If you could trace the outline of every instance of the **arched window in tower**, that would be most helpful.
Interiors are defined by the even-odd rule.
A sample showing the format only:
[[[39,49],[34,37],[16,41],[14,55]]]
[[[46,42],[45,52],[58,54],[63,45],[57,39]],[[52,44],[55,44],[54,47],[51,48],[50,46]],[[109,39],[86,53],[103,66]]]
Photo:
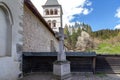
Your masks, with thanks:
[[[55,16],[56,15],[58,14],[58,10],[56,8],[54,11]]]
[[[46,15],[49,15],[49,10],[47,8],[45,11]]]
[[[56,27],[56,20],[53,20],[52,23],[53,27]]]
[[[52,16],[53,14],[53,10],[51,8],[50,13]]]
[[[51,26],[51,20],[48,20],[48,24],[50,28]]]

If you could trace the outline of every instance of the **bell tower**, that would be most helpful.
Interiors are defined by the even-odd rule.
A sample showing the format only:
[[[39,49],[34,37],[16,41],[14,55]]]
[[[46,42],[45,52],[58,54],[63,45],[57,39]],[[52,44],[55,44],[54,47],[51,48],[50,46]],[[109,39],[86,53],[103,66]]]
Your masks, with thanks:
[[[43,7],[43,16],[46,21],[51,28],[52,28],[54,32],[59,32],[59,27],[62,27],[62,17],[63,13],[61,5],[59,4],[57,0],[47,0],[45,4],[46,5],[41,6]]]

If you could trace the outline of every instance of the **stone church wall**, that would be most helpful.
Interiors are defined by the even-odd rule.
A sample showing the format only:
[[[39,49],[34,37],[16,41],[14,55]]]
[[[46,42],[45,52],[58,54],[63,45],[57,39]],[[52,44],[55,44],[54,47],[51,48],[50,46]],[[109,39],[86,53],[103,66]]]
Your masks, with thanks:
[[[53,33],[51,33],[51,31],[46,27],[44,23],[42,23],[40,19],[37,19],[39,18],[35,16],[30,9],[26,6],[24,6],[24,29],[23,27],[24,33],[24,47],[23,45],[24,52],[51,52],[58,51],[58,41],[55,37]]]
[[[22,1],[27,1],[29,4],[28,0],[0,0],[0,23],[2,23],[2,24],[0,24],[0,60],[0,80],[17,80],[21,73],[21,65],[20,67],[21,59],[22,51],[29,52],[51,52],[58,51],[58,41],[55,37],[53,31],[52,33],[51,29],[46,26],[45,21],[44,23],[37,17],[33,13],[28,7],[24,6],[24,2]],[[3,19],[5,20],[2,20]]]
[[[3,17],[6,21],[5,23],[1,24],[0,25],[1,29],[0,30],[5,30],[1,32],[0,33],[3,36],[0,36],[0,43],[3,44],[3,39],[5,40],[4,43],[4,45],[0,45],[0,51],[1,49],[0,54],[0,80],[17,80],[19,74],[21,73],[20,68],[20,61],[19,63],[18,58],[19,54],[17,53],[21,53],[20,48],[18,51],[17,46],[17,45],[22,46],[22,34],[21,36],[22,31],[22,27],[23,19],[22,21],[23,13],[23,0],[0,0],[0,14],[4,14],[2,15],[0,15],[0,17]],[[6,48],[6,51],[2,51],[3,49],[2,50],[3,46],[5,50]],[[1,53],[4,52],[6,53]],[[1,19],[0,21],[2,21]],[[4,15],[6,16],[3,16]],[[7,28],[4,28],[5,27]],[[5,37],[7,38],[4,38]]]

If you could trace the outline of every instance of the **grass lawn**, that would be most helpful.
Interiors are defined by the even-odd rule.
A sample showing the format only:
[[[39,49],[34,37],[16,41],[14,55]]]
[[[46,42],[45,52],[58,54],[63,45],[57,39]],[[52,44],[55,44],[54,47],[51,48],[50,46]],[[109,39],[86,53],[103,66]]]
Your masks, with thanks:
[[[99,43],[98,49],[94,50],[97,54],[120,54],[120,43],[111,44],[107,43],[101,43],[100,45]]]

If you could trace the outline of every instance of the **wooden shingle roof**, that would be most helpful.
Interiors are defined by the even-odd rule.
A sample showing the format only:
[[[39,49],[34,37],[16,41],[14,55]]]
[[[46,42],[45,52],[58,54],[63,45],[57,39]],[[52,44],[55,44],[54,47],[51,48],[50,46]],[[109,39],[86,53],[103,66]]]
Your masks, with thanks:
[[[66,56],[77,57],[92,57],[96,56],[96,53],[94,52],[65,52],[66,54]],[[49,56],[47,57],[52,56],[57,56],[57,52],[23,52],[23,55],[26,56],[47,56],[45,57]]]

